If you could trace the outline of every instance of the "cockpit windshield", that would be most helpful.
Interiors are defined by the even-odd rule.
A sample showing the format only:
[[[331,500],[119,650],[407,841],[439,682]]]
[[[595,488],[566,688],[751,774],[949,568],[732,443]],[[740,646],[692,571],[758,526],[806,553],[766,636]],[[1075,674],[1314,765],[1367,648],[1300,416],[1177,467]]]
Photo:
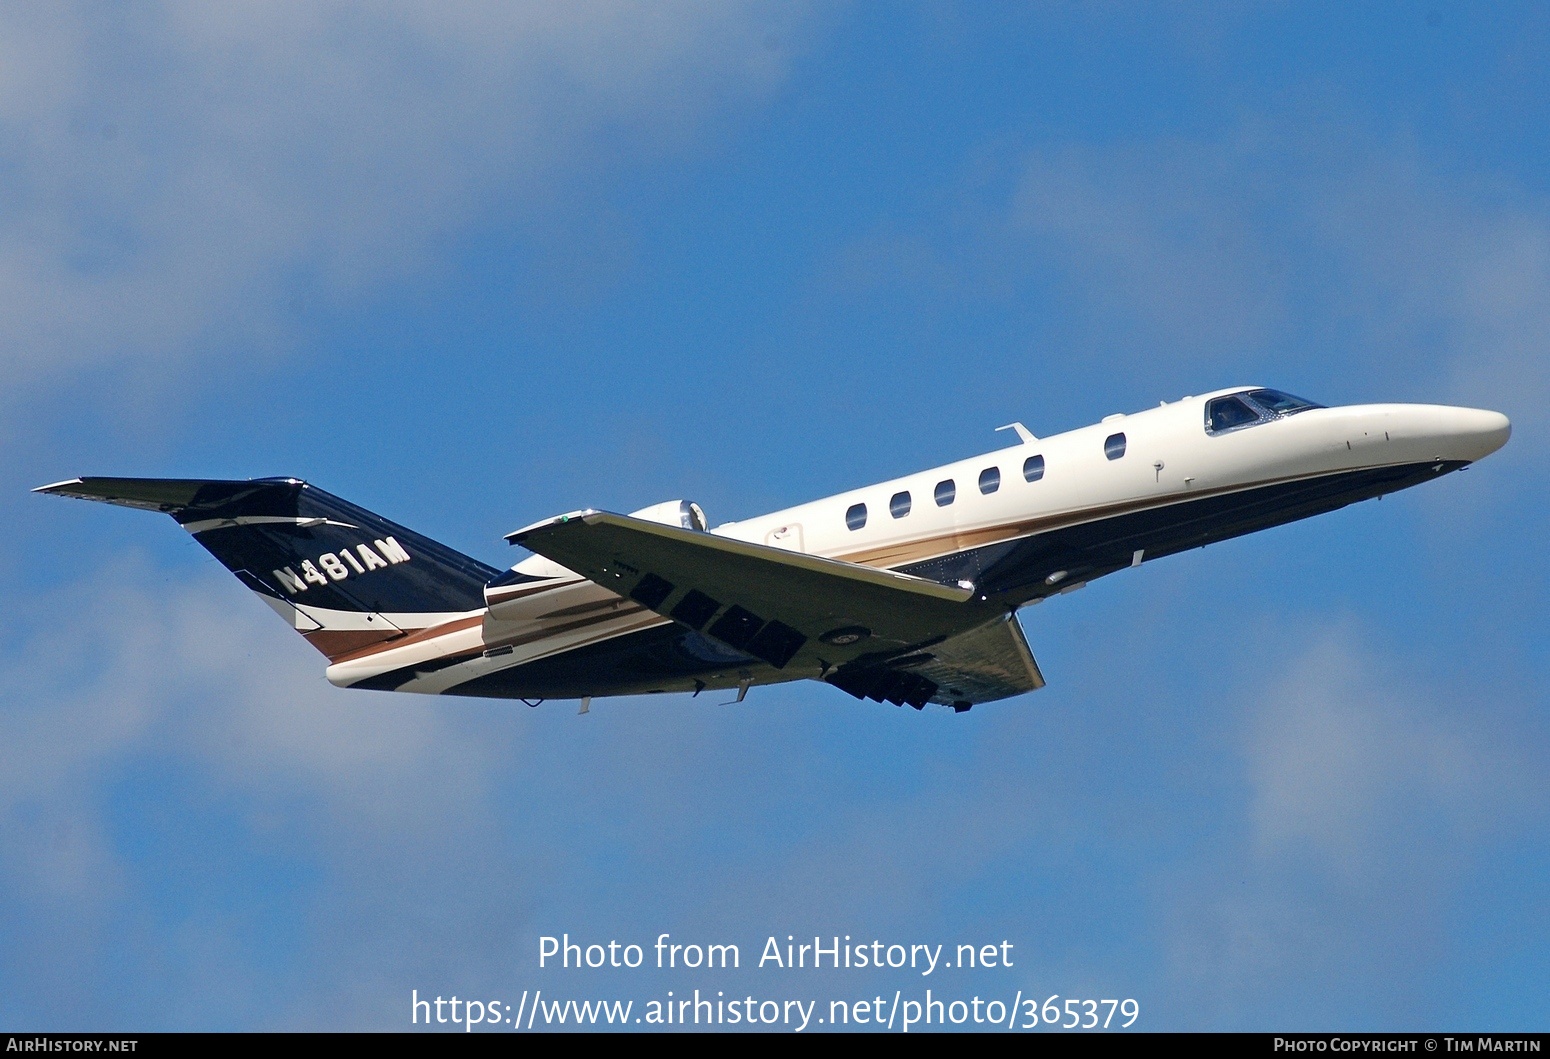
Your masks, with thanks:
[[[1325,407],[1312,402],[1283,392],[1268,389],[1250,391],[1247,396],[1256,404],[1270,412],[1282,416],[1289,415],[1308,410]]]
[[[1263,417],[1262,412],[1236,396],[1213,400],[1209,403],[1207,411],[1208,431],[1214,434],[1260,422]]]
[[[1214,399],[1208,402],[1206,408],[1206,432],[1214,435],[1269,422],[1311,409],[1325,407],[1276,390],[1260,389]]]

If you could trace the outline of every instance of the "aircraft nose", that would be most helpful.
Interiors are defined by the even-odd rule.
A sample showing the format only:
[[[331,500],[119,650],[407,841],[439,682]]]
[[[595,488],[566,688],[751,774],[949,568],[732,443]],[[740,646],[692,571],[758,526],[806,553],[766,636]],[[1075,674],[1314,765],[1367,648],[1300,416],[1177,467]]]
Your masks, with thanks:
[[[1426,417],[1429,421],[1424,432],[1436,442],[1439,455],[1449,459],[1473,462],[1499,450],[1507,441],[1511,432],[1511,424],[1506,416],[1498,412],[1488,410],[1446,406],[1433,406]]]

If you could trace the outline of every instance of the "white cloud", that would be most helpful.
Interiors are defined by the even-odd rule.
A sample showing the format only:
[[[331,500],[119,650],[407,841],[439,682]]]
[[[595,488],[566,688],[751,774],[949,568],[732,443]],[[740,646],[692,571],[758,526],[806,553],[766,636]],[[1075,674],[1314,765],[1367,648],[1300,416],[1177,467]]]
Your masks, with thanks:
[[[1457,905],[1496,850],[1518,850],[1537,833],[1550,807],[1550,792],[1535,762],[1544,734],[1497,691],[1429,683],[1418,659],[1386,656],[1357,623],[1347,621],[1319,633],[1290,629],[1255,638],[1224,659],[1225,693],[1246,715],[1228,722],[1240,750],[1246,806],[1239,834],[1227,833],[1213,851],[1179,866],[1161,885],[1170,938],[1174,1004],[1221,1028],[1253,1025],[1265,1012],[1297,1010],[1294,1027],[1349,1026],[1354,1013],[1381,1024],[1416,1008],[1426,975],[1447,959],[1455,922],[1468,917]]]
[[[159,758],[191,764],[218,788],[246,795],[298,790],[324,812],[316,825],[325,830],[341,823],[389,845],[482,826],[496,764],[507,762],[515,750],[502,730],[479,730],[469,724],[468,711],[426,710],[419,699],[402,696],[342,695],[321,679],[324,661],[223,576],[176,587],[157,586],[140,563],[131,562],[35,601],[35,607],[61,617],[26,640],[0,669],[0,688],[8,705],[8,737],[0,748],[0,812],[15,826],[62,813],[68,841],[6,843],[7,850],[40,892],[78,899],[100,889],[105,851],[88,848],[104,777],[130,759]]]
[[[130,556],[90,579],[36,598],[12,614],[54,614],[47,628],[33,627],[0,662],[0,700],[6,703],[6,739],[0,743],[0,891],[14,951],[34,969],[19,1002],[50,1025],[92,1025],[128,1004],[159,1004],[157,1016],[198,1026],[229,1018],[260,1024],[340,1026],[371,1019],[416,969],[436,968],[450,981],[486,973],[506,958],[513,925],[530,911],[533,880],[564,861],[563,850],[513,851],[504,833],[499,783],[534,764],[510,705],[339,691],[322,680],[323,660],[222,571],[173,586]],[[274,903],[301,920],[302,945],[253,937]],[[306,989],[279,969],[297,960],[351,970],[325,989]],[[302,880],[232,877],[230,865],[271,862]],[[255,886],[265,895],[256,904],[241,895]]]
[[[1507,825],[1498,815],[1503,806],[1521,807],[1530,770],[1518,747],[1503,742],[1465,702],[1441,709],[1429,693],[1355,645],[1354,629],[1319,639],[1270,673],[1248,736],[1254,850],[1262,857],[1314,858],[1341,877],[1356,877],[1396,855],[1396,844],[1421,839],[1430,844],[1436,837],[1415,834],[1416,821],[1424,817],[1428,828],[1449,827],[1454,841],[1480,838]]]
[[[596,164],[622,142],[647,153],[684,139],[704,116],[777,83],[800,13],[757,2],[713,4],[627,2],[422,4],[268,3],[203,4],[166,0],[107,13],[88,5],[6,8],[0,21],[0,366],[7,383],[63,382],[92,366],[172,363],[227,340],[262,345],[276,336],[292,293],[332,301],[423,270],[435,249],[477,217],[532,220],[555,195],[564,165]]]
[[[1286,315],[1284,278],[1273,268],[1263,230],[1253,222],[1253,195],[1245,196],[1235,174],[1220,167],[1221,146],[1165,142],[1100,149],[1057,149],[1032,152],[1012,205],[1012,224],[1044,242],[1057,256],[1087,299],[1104,314],[1142,322],[1151,335],[1189,358],[1220,358],[1264,342]]]
[[[689,930],[711,922],[742,942],[760,930],[902,920],[939,900],[933,867],[944,859],[968,873],[1019,840],[976,806],[1027,798],[1000,782],[940,797],[961,778],[938,774],[900,804],[876,795],[834,819],[832,763],[793,763],[788,751],[821,754],[816,737],[771,688],[753,706],[732,712],[704,699],[596,704],[592,718],[575,719],[573,703],[531,712],[515,704],[341,691],[322,680],[323,660],[214,564],[185,584],[126,556],[91,577],[13,608],[12,649],[0,662],[0,695],[7,704],[7,738],[0,746],[0,887],[21,958],[48,963],[48,973],[21,987],[23,1009],[52,1026],[81,1025],[69,1006],[100,1020],[127,996],[184,1026],[204,1026],[222,1007],[243,1024],[326,1027],[395,1025],[407,988],[505,991],[531,973],[528,939],[538,931]],[[265,861],[277,847],[307,876],[294,893],[283,880],[232,878],[218,867],[195,879],[170,879],[134,847],[148,843],[154,857],[168,832],[206,849],[214,865]],[[298,922],[299,944],[252,939],[251,887]],[[868,725],[880,719],[923,738],[960,719],[864,705]],[[149,818],[139,788],[171,783]],[[825,712],[854,707],[817,689]],[[34,612],[61,616],[44,629],[24,619]],[[200,833],[223,820],[229,833]],[[923,829],[945,840],[917,842]]]
[[[1349,393],[1475,404],[1504,410],[1523,426],[1541,427],[1550,391],[1550,203],[1489,174],[1445,174],[1419,160],[1414,146],[1315,116],[1289,113],[1244,125],[1220,138],[1138,141],[1114,145],[1042,148],[1031,152],[1009,212],[1009,222],[1056,266],[1089,329],[1145,352],[1147,361],[1213,372],[1205,382],[1239,381],[1245,369],[1336,365],[1349,379]]]
[[[681,699],[595,705],[592,718],[498,704],[341,691],[321,681],[322,660],[213,564],[188,585],[123,558],[87,581],[13,606],[15,627],[32,614],[58,615],[0,662],[8,738],[0,747],[0,886],[20,957],[49,970],[20,985],[22,1009],[67,1025],[69,1007],[102,1015],[126,995],[185,1026],[204,1025],[222,1004],[240,1024],[331,1027],[396,1024],[407,987],[520,989],[532,972],[528,947],[537,931],[721,931],[744,943],[777,931],[942,931],[944,940],[1010,930],[1029,978],[1109,984],[1120,971],[1154,982],[1150,1004],[1252,1022],[1255,1006],[1364,967],[1393,981],[1393,960],[1414,960],[1453,889],[1490,848],[1542,820],[1548,799],[1523,728],[1367,648],[1357,627],[1311,636],[1292,630],[1233,640],[1220,659],[1246,696],[1216,698],[1189,684],[1182,707],[1160,686],[1149,724],[1085,662],[1091,694],[989,707],[979,720],[850,703],[831,692],[774,689],[736,711]],[[1128,936],[1121,944],[1085,920],[1048,924],[1091,900],[1081,879],[1115,902],[1164,888],[1162,919],[1136,918],[1171,942],[1175,964],[1154,980]],[[266,864],[273,848],[302,863],[302,882],[232,877],[229,869],[186,882],[163,877],[130,847],[170,832],[206,844],[216,864]],[[249,887],[283,910],[298,938],[255,941]],[[133,790],[165,775],[168,803],[149,818]],[[1183,718],[1193,734],[1179,744],[1160,736]],[[1093,953],[1064,952],[1071,939],[1092,937]],[[1177,799],[1204,786],[1230,796]],[[232,833],[198,834],[225,820]]]

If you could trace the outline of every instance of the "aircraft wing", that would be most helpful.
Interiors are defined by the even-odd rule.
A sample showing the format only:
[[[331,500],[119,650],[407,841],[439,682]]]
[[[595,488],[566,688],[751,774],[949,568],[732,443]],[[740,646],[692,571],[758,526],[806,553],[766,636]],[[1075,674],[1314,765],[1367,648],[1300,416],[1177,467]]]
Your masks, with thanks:
[[[995,698],[1027,689],[1037,671],[1018,632],[1021,658],[1001,667],[1013,674],[997,685],[992,677],[965,679],[964,694],[948,696],[937,678],[956,672],[938,651],[980,627],[1005,625],[1005,608],[976,598],[971,590],[884,570],[746,542],[606,512],[586,511],[547,520],[506,537],[628,598],[772,666],[826,679],[852,694],[921,706],[927,701],[986,701],[976,693],[1015,686],[1017,690],[988,695]],[[992,674],[990,640],[1005,633],[987,632],[963,641],[956,651],[966,664]]]

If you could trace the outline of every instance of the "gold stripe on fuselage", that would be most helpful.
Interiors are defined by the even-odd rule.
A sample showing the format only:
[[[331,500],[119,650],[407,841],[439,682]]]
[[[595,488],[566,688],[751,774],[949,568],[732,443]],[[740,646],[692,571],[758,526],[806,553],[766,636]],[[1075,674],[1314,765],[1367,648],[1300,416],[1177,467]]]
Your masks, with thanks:
[[[833,558],[858,564],[892,569],[977,548],[1121,516],[1264,487],[1348,473],[1352,470],[1369,470],[1388,465],[1376,465],[1370,468],[1358,468],[1289,476],[1172,495],[1162,498],[1144,498],[1020,519],[989,526],[940,534],[856,551],[834,554]]]

